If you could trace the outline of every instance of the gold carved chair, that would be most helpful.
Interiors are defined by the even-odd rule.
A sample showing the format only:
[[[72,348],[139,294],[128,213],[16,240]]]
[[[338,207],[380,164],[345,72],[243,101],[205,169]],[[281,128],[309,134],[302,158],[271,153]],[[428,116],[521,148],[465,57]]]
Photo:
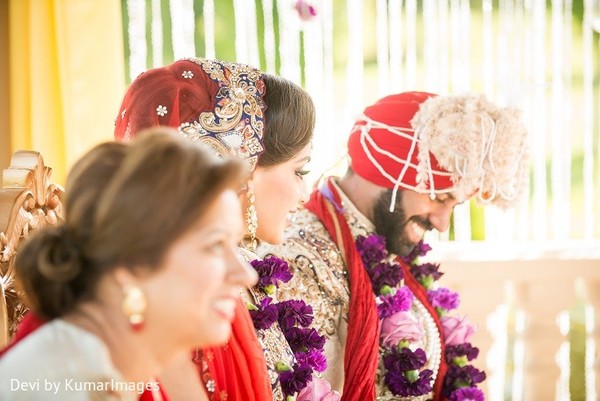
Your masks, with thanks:
[[[61,187],[50,182],[51,168],[45,166],[42,157],[38,152],[30,151],[18,151],[13,154],[9,168],[3,170],[0,192],[0,349],[8,342],[26,310],[23,300],[23,295],[15,285],[14,266],[16,254],[20,243],[29,236],[32,231],[50,224],[52,225],[64,220],[62,202],[64,192]]]

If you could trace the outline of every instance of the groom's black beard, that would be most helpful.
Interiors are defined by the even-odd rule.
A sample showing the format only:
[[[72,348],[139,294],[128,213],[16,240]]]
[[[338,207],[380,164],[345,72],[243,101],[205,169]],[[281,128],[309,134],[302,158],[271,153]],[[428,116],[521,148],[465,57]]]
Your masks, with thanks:
[[[373,208],[373,221],[375,228],[377,234],[385,237],[387,250],[399,256],[407,256],[416,244],[411,242],[406,235],[406,225],[410,222],[416,222],[428,231],[432,229],[431,223],[424,217],[418,216],[414,216],[407,220],[405,211],[402,205],[403,191],[397,191],[394,213],[389,211],[392,194],[393,190],[385,190],[377,199]]]

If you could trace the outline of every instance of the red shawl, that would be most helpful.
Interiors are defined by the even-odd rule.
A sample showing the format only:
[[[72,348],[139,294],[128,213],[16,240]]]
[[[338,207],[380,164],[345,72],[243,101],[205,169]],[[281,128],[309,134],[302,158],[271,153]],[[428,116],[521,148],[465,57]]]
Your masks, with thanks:
[[[330,180],[326,184],[333,199],[329,200],[318,190],[314,191],[305,207],[319,218],[339,248],[345,261],[348,270],[350,289],[350,302],[348,318],[348,333],[344,359],[344,372],[345,378],[342,396],[342,401],[363,401],[375,399],[375,380],[379,356],[379,321],[370,280],[356,248],[352,234],[343,215],[334,205],[341,205],[341,200]]]
[[[215,395],[223,391],[227,392],[227,401],[272,401],[273,397],[270,381],[266,367],[266,363],[263,350],[258,341],[250,314],[241,300],[239,300],[234,320],[232,324],[232,335],[227,345],[223,347],[203,349],[203,359],[208,365],[209,371],[215,383]]]
[[[207,364],[210,377],[214,382],[214,399],[221,400],[219,394],[226,393],[228,401],[273,401],[273,396],[262,347],[258,341],[250,315],[241,299],[237,302],[235,317],[232,323],[232,333],[229,341],[226,346],[201,349],[202,358],[192,358],[198,369],[199,373],[198,380],[202,380],[203,363]],[[139,401],[153,401],[151,393],[146,391]]]
[[[21,341],[30,334],[35,331],[46,323],[46,321],[29,311],[23,318],[19,324],[16,332],[8,345],[4,349],[0,350],[0,357]]]

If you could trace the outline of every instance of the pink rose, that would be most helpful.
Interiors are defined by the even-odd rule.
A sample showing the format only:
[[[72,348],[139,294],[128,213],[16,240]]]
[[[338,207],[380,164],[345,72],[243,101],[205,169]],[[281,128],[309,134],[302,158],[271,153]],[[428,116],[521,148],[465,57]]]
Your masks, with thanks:
[[[340,396],[338,392],[331,389],[331,385],[327,380],[319,378],[314,376],[311,382],[308,383],[307,387],[301,390],[296,400],[299,401],[340,401]]]
[[[462,319],[452,316],[441,317],[441,321],[444,333],[445,343],[447,345],[458,345],[463,343],[467,343],[476,330],[474,326],[466,322],[466,317]]]
[[[384,346],[392,348],[396,346],[401,340],[406,340],[412,342],[421,340],[423,336],[423,328],[421,324],[415,320],[409,312],[401,311],[403,312],[398,312],[382,320],[381,325],[381,340]]]

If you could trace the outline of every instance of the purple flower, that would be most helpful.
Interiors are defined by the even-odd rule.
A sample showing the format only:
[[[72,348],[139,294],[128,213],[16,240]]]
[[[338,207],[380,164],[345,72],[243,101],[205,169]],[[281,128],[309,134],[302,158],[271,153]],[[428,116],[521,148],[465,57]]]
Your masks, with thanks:
[[[432,280],[438,280],[444,274],[438,271],[440,265],[432,263],[423,263],[423,264],[411,266],[411,272],[416,279],[421,282],[427,278],[427,276],[432,276]]]
[[[277,306],[279,313],[278,319],[281,327],[284,332],[297,325],[304,327],[308,327],[313,321],[313,311],[312,307],[301,300],[289,300],[287,301],[283,301],[277,304]]]
[[[377,305],[377,307],[380,319],[388,317],[398,312],[407,311],[411,308],[413,302],[414,296],[408,287],[399,287],[394,295],[379,296],[378,300],[382,302]]]
[[[454,358],[460,358],[464,356],[470,361],[474,360],[479,355],[479,350],[477,347],[473,347],[470,343],[465,343],[457,345],[450,345],[446,346],[446,352],[445,357],[449,365],[453,363]]]
[[[358,236],[356,242],[356,246],[362,260],[366,267],[369,267],[384,260],[387,256],[386,246],[386,242],[384,237],[374,234],[372,234],[367,237],[362,236]]]
[[[294,354],[299,364],[304,364],[308,365],[313,369],[319,372],[324,372],[327,367],[327,359],[322,350],[316,349],[312,349],[307,352],[298,352]]]
[[[425,369],[419,373],[418,379],[412,382],[407,378],[404,374],[392,371],[388,371],[385,375],[384,382],[394,395],[405,397],[418,396],[430,393],[432,390],[431,384],[433,373],[430,369]]]
[[[477,388],[473,387],[468,387],[464,388],[461,388],[454,391],[449,397],[449,401],[485,401],[485,398],[483,392]]]
[[[435,308],[441,308],[447,311],[455,309],[458,307],[460,302],[458,293],[453,292],[446,288],[438,288],[440,289],[428,291],[428,297],[430,301]]]
[[[412,370],[417,370],[424,366],[427,360],[427,357],[424,351],[420,348],[413,351],[406,347],[399,350],[394,348],[388,355],[384,356],[384,365],[387,370],[401,373]]]
[[[277,320],[278,312],[276,305],[271,305],[272,298],[266,296],[260,303],[257,310],[249,310],[254,325],[257,330],[262,330],[267,329]]]
[[[415,259],[419,257],[424,256],[432,249],[429,245],[425,243],[421,240],[414,247],[408,255],[402,258],[409,264],[412,264]]]
[[[399,284],[403,277],[403,274],[400,265],[394,263],[382,262],[374,265],[370,268],[366,270],[369,274],[373,289],[376,294],[379,294],[381,289],[385,285],[391,287],[395,287]]]
[[[322,350],[325,343],[325,337],[319,335],[315,329],[309,328],[293,327],[284,331],[285,336],[293,352],[306,352],[312,349]]]
[[[456,389],[464,387],[473,387],[479,383],[483,382],[485,380],[486,376],[485,372],[480,371],[471,365],[467,365],[463,367],[460,367],[456,365],[450,365],[445,377],[444,380],[442,392],[444,396],[449,397],[452,392]]]
[[[268,287],[270,285],[277,286],[279,282],[289,282],[293,276],[287,263],[283,260],[274,256],[270,256],[262,260],[255,260],[251,262],[251,264],[257,272],[259,277],[258,286],[262,288]]]
[[[308,365],[300,364],[294,364],[293,369],[281,372],[279,377],[283,392],[287,396],[292,396],[300,391],[309,384],[312,378],[312,369]]]

